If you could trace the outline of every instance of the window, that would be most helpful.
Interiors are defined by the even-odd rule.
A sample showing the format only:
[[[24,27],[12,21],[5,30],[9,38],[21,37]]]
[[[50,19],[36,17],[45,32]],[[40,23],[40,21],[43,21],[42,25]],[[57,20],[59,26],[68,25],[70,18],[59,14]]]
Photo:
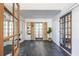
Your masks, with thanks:
[[[43,24],[39,22],[35,23],[35,37],[38,38],[43,38],[43,29],[42,31],[43,27]]]
[[[13,35],[13,22],[9,22],[9,35]]]
[[[8,36],[8,22],[6,21],[4,21],[4,36]]]
[[[72,34],[71,36],[72,31],[71,33],[72,28],[71,25],[72,25],[71,20],[72,20],[71,17],[71,12],[65,15],[60,18],[60,45],[64,48],[70,52],[71,52],[71,41],[72,37],[71,39]]]
[[[5,10],[4,17],[4,39],[5,37],[9,37],[9,36],[13,35],[13,23],[12,16],[6,11]],[[11,51],[12,53],[12,41],[13,37],[12,39],[11,37],[9,41],[4,41],[4,55],[6,55],[10,53]],[[10,51],[7,53],[5,52]],[[6,40],[5,38],[4,40]],[[8,50],[8,48],[9,48],[9,49]]]
[[[19,26],[20,22],[19,24],[20,19],[19,14],[19,4],[17,3],[6,3],[2,4],[4,8],[3,10],[5,11],[3,12],[4,14],[4,19],[1,20],[4,20],[4,24],[3,25],[2,23],[3,27],[4,34],[2,32],[2,36],[3,34],[4,36],[4,43],[2,39],[2,41],[4,44],[4,49],[3,47],[4,51],[4,55],[6,55],[10,53],[12,53],[12,55],[16,55],[14,54],[18,52],[15,51],[18,50],[19,44],[19,35],[20,37],[19,32],[20,34],[19,30]],[[12,48],[12,46],[13,46],[13,47]],[[9,48],[9,49],[8,50],[8,48]],[[8,51],[8,52],[7,53],[7,51]],[[17,55],[18,55],[18,54],[17,53]],[[2,14],[2,15],[3,15],[3,14]]]
[[[4,15],[4,37],[9,37],[7,36],[13,35],[13,23],[12,16],[7,12],[5,12]]]

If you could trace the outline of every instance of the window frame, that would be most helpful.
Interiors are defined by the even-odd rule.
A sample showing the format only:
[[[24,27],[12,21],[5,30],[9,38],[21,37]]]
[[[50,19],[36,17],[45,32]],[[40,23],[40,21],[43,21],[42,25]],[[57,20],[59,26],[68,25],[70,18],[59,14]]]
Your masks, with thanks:
[[[71,42],[72,42],[72,12],[67,13],[67,14],[61,17],[60,17],[60,21],[59,22],[60,22],[60,46],[61,46],[66,49],[67,51],[71,53],[71,50],[72,50],[72,43]],[[67,42],[69,42],[70,45],[70,48],[68,47],[68,45],[67,45],[68,43]],[[61,26],[63,26],[62,24],[64,24],[64,28],[61,28]],[[64,32],[62,31],[62,29],[64,30]],[[70,34],[68,30],[70,30]],[[62,23],[62,21],[65,21]],[[64,38],[61,38],[63,36]],[[70,16],[69,18],[67,17]],[[63,35],[62,33],[64,33]],[[70,35],[70,38],[69,38]],[[61,33],[61,32],[63,32]],[[70,18],[70,19],[69,19]],[[70,23],[70,24],[69,23]],[[62,42],[61,41],[62,41]],[[69,41],[70,41],[70,42]]]

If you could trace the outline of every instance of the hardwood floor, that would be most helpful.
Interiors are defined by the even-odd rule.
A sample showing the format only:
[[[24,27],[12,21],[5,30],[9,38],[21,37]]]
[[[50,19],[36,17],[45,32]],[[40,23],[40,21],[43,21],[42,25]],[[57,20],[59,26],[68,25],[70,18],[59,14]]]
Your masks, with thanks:
[[[58,46],[53,42],[45,41],[39,40],[29,41],[31,40],[27,40],[21,43],[20,52],[20,56],[69,56],[67,53]]]

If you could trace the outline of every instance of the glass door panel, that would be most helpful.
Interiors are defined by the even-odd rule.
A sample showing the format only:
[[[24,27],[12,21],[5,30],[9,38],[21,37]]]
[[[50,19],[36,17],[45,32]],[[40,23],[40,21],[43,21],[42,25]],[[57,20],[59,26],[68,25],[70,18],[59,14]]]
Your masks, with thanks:
[[[42,27],[43,29],[42,25],[43,27],[42,23],[35,23],[35,38],[43,38],[43,32]]]
[[[65,15],[66,16],[61,17],[60,22],[60,45],[64,48],[71,53],[71,12]]]

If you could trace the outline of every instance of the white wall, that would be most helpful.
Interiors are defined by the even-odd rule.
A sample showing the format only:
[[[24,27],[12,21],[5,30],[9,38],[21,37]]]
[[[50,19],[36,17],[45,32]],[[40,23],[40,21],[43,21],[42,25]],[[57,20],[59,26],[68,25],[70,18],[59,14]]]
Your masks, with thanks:
[[[52,34],[52,39],[58,46],[59,44],[60,36],[59,38],[60,34],[59,36],[59,20],[61,16],[69,12],[70,11],[72,11],[72,55],[77,56],[78,55],[79,57],[79,45],[78,47],[79,43],[79,35],[78,37],[79,33],[79,6],[74,8],[70,7],[70,9],[66,9],[51,19],[40,19],[42,18],[36,19],[26,19],[25,18],[26,22],[31,22],[29,21],[34,22],[48,22],[49,26],[52,26],[53,31]],[[25,29],[25,23],[22,23],[22,28],[21,29],[22,33],[22,37],[24,40],[29,40],[27,34],[26,33],[27,31]],[[26,38],[27,38],[28,39],[26,39]]]
[[[52,33],[52,39],[58,46],[59,44],[59,38],[60,40],[59,35],[59,14],[53,18],[52,23],[53,32]]]
[[[71,55],[75,56],[79,56],[79,45],[78,47],[79,43],[79,6],[75,6],[75,8],[69,7],[71,8],[67,10],[67,9],[63,11],[60,13],[58,14],[60,15],[55,16],[52,21],[53,25],[52,23],[53,28],[53,32],[52,35],[53,33],[52,38],[53,40],[58,46],[59,44],[60,37],[59,32],[59,18],[63,15],[71,11],[72,11],[72,54]]]
[[[52,27],[52,19],[47,19],[41,18],[37,18],[35,19],[25,19],[26,22],[47,22],[49,27]],[[27,37],[26,41],[27,40],[31,40],[31,37],[27,35],[27,30],[26,33],[25,37]],[[27,25],[26,24],[26,26],[27,26]]]
[[[52,34],[52,40],[58,45],[59,45],[60,37],[59,29],[60,31],[59,27],[59,23],[60,17],[66,14],[72,10],[70,9],[73,9],[76,5],[75,3],[73,6],[69,6],[65,8],[58,14],[54,17],[52,18],[53,20],[52,21],[53,33],[52,32],[53,36]]]
[[[25,24],[26,24],[23,20],[23,18],[21,22],[20,20],[20,30],[21,36],[20,34],[21,42],[25,40],[26,40],[26,28]]]
[[[76,8],[72,10],[72,55],[77,56],[79,56],[79,6],[77,7]]]

